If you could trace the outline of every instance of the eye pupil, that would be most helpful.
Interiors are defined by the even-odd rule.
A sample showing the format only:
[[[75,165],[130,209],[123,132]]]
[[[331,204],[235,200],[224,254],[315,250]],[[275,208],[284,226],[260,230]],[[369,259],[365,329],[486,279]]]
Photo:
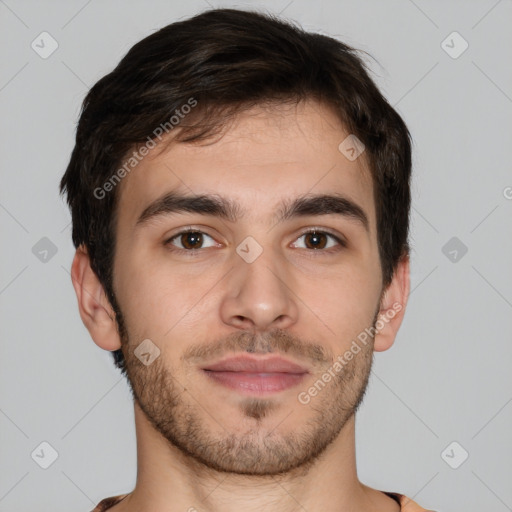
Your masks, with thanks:
[[[307,241],[312,239],[313,243],[313,249],[324,248],[326,244],[326,235],[322,233],[312,232],[306,234],[306,244],[308,247],[309,245]],[[318,244],[319,238],[323,238],[323,243]]]
[[[181,242],[183,246],[188,249],[193,249],[197,248],[197,246],[202,244],[202,234],[198,232],[189,232],[181,234]]]

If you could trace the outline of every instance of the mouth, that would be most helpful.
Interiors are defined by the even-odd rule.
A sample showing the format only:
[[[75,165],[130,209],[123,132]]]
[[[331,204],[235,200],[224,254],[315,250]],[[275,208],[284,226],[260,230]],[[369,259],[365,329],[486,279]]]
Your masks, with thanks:
[[[263,359],[245,356],[238,356],[229,358],[206,366],[201,369],[208,378],[223,386],[245,394],[255,395],[276,393],[297,386],[310,373],[306,367],[280,357],[275,357]]]

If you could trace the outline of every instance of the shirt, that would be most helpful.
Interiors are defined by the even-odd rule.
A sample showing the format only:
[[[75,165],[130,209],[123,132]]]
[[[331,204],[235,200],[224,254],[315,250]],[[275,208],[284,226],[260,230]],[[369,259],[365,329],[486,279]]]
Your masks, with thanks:
[[[429,511],[421,507],[416,503],[409,498],[404,495],[396,493],[390,492],[383,492],[388,496],[393,499],[400,504],[401,508],[404,512],[429,512]],[[96,507],[92,512],[104,512],[123,500],[127,495],[126,494],[116,496],[103,499]]]

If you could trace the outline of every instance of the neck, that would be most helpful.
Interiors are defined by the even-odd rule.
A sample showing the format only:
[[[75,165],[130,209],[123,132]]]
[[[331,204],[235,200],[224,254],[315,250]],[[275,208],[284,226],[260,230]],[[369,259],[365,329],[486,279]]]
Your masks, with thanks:
[[[357,477],[355,453],[355,421],[352,415],[338,436],[318,458],[305,467],[299,467],[285,474],[274,476],[252,476],[218,472],[188,456],[167,441],[149,422],[139,407],[135,402],[135,420],[137,436],[137,451],[138,465],[136,486],[133,492],[119,504],[118,510],[145,512],[201,511],[216,512],[238,512],[242,510],[249,512],[296,512],[308,510],[337,511],[398,511],[398,505],[385,495],[360,483]]]

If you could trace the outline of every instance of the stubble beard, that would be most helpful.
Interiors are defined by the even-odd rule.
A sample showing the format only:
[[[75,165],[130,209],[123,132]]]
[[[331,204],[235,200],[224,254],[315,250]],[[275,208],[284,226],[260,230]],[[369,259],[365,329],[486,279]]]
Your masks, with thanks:
[[[147,367],[132,353],[135,346],[130,340],[122,317],[118,312],[117,317],[128,379],[134,399],[153,427],[158,432],[197,467],[224,473],[258,476],[276,476],[298,471],[304,474],[338,436],[349,419],[355,414],[365,395],[373,361],[373,343],[367,343],[307,404],[301,404],[297,399],[285,406],[271,398],[245,397],[238,404],[238,410],[229,414],[230,421],[236,413],[240,418],[238,422],[251,425],[242,432],[235,432],[224,426],[226,422],[213,405],[216,399],[212,397],[212,407],[203,406],[173,375],[178,375],[173,369],[165,366],[163,357],[159,357]],[[304,345],[284,331],[278,330],[259,336],[244,331],[222,346],[237,347],[237,352],[264,353],[279,351],[300,353]],[[294,413],[302,412],[305,407],[309,408],[308,419],[294,425],[293,431],[281,432],[278,425],[293,422]],[[315,382],[332,366],[334,358],[327,359],[321,347],[317,346],[318,351],[310,350],[311,354],[318,354],[324,369],[315,374]],[[206,424],[214,424],[214,431]]]

